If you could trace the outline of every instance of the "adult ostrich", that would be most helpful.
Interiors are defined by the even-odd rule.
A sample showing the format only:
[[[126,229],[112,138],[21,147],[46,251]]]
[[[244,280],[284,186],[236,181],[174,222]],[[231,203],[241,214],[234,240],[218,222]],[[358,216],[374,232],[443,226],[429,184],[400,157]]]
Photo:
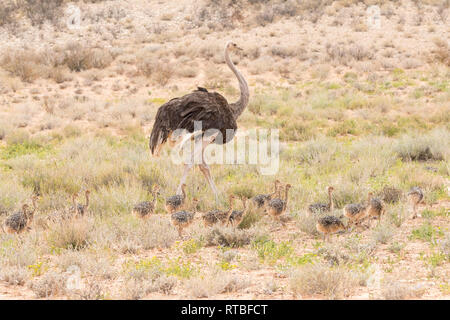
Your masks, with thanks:
[[[204,150],[210,143],[223,144],[227,143],[232,140],[235,134],[237,127],[236,121],[248,104],[249,98],[249,91],[247,83],[243,76],[236,68],[230,58],[229,53],[236,50],[243,50],[232,42],[228,42],[225,47],[225,62],[237,78],[240,88],[240,97],[238,101],[234,103],[228,103],[224,97],[216,92],[209,92],[205,89],[200,87],[195,91],[184,96],[172,99],[160,107],[157,112],[154,125],[151,133],[149,145],[153,155],[158,156],[162,146],[169,138],[173,139],[182,130],[192,133],[196,143],[192,155],[192,159],[190,163],[185,163],[185,167],[184,172],[177,190],[177,195],[182,193],[181,186],[185,183],[189,171],[196,163],[207,180],[218,201],[218,192],[210,173],[209,167],[205,161],[204,156]],[[200,123],[201,125],[201,131],[197,130]],[[196,156],[201,156],[201,160],[195,161],[199,157]],[[202,133],[197,135],[197,131]],[[197,143],[201,138],[201,143]]]

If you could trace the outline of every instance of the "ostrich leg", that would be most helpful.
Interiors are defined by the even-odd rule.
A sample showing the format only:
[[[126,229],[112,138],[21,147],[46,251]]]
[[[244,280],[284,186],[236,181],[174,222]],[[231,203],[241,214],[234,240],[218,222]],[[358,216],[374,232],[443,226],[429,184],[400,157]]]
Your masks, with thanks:
[[[176,194],[179,195],[183,194],[182,193],[182,186],[185,182],[186,183],[187,176],[189,172],[193,167],[195,163],[196,155],[196,154],[200,154],[201,151],[202,153],[202,149],[197,145],[199,144],[194,144],[194,149],[191,155],[191,157],[190,162],[184,164],[184,172],[179,184]]]
[[[203,164],[199,164],[199,168],[201,172],[202,172],[209,184],[215,195],[216,203],[220,202],[219,201],[219,194],[214,182],[211,176],[209,167],[203,160]]]
[[[204,156],[204,152],[207,146],[213,142],[216,138],[218,134],[217,132],[216,134],[204,139],[202,144],[201,159],[202,159],[201,164],[198,164],[200,171],[202,172],[215,195],[216,204],[218,204],[219,200],[219,193],[217,189],[213,179],[212,178],[209,167],[205,160]]]
[[[181,186],[186,182],[187,176],[189,172],[195,164],[199,165],[200,169],[205,175],[208,181],[216,196],[216,200],[218,199],[217,190],[211,177],[209,171],[208,167],[204,160],[204,150],[208,145],[214,141],[218,133],[202,139],[204,140],[200,143],[197,141],[198,137],[195,138],[194,149],[191,158],[190,162],[185,164],[185,169],[179,185],[177,189],[177,194],[180,195],[182,194],[182,190]],[[206,169],[209,175],[206,175],[202,166],[206,166]]]

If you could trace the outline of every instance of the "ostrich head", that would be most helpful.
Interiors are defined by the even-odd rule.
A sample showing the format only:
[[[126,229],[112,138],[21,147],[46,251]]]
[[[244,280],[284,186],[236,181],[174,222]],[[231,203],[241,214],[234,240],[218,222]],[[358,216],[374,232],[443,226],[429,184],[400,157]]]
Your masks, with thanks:
[[[152,189],[152,192],[156,194],[160,194],[160,189],[159,185],[155,184]]]
[[[226,48],[227,50],[236,51],[242,51],[243,49],[241,48],[235,43],[231,41],[229,41],[228,43],[227,41]]]

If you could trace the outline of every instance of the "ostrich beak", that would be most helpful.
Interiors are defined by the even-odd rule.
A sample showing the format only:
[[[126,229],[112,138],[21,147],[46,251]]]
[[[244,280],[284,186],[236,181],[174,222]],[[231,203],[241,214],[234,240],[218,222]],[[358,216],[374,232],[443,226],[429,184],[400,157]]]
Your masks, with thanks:
[[[236,48],[238,51],[242,51],[244,50],[240,47],[236,46]]]

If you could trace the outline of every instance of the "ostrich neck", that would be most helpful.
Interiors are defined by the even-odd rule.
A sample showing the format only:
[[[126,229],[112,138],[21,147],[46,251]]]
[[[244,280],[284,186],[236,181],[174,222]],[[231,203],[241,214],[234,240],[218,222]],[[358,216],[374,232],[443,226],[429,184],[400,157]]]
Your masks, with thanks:
[[[227,213],[227,219],[228,221],[233,211],[233,198],[230,198],[229,201],[229,209]]]
[[[333,211],[334,207],[332,199],[332,194],[333,193],[329,192],[329,205],[330,211]]]
[[[226,47],[225,52],[225,60],[227,64],[237,78],[239,83],[240,89],[240,97],[238,101],[230,104],[233,114],[234,118],[237,119],[245,109],[248,103],[249,99],[249,92],[248,85],[246,81],[242,75],[236,68],[229,56],[229,53]]]
[[[154,190],[153,189],[152,195],[153,199],[152,200],[153,205],[155,205],[157,197],[156,196],[157,192]]]
[[[86,201],[85,207],[87,208],[89,205],[89,195],[87,194],[85,195]]]
[[[288,203],[288,196],[289,188],[286,188],[285,193],[285,199],[284,208],[286,208]]]

